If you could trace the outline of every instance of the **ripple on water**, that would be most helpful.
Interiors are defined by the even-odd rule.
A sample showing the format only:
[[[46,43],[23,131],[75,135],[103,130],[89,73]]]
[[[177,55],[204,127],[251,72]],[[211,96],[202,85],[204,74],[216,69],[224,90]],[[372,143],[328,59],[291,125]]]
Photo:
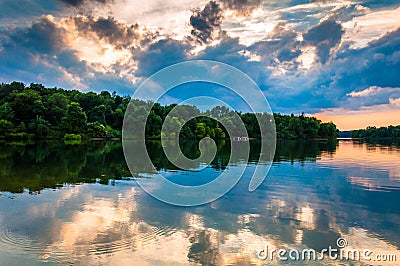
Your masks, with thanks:
[[[37,253],[43,251],[44,245],[38,241],[35,241],[24,235],[15,233],[8,228],[0,228],[0,246],[2,251],[5,251],[18,254],[25,253],[30,253],[34,252]]]
[[[143,225],[139,225],[138,232],[132,233],[126,232],[125,235],[121,235],[119,239],[110,241],[108,237],[102,237],[99,233],[99,237],[89,243],[82,242],[80,243],[73,243],[73,245],[68,245],[62,241],[54,243],[46,243],[35,240],[26,235],[14,232],[9,228],[0,228],[0,249],[4,252],[16,255],[34,254],[44,262],[66,262],[71,263],[71,261],[87,256],[95,255],[96,256],[107,254],[111,254],[126,250],[136,250],[143,247],[155,244],[159,238],[170,236],[176,232],[176,229],[166,226],[157,227],[148,225],[143,223]],[[108,232],[103,232],[103,236],[107,236]]]

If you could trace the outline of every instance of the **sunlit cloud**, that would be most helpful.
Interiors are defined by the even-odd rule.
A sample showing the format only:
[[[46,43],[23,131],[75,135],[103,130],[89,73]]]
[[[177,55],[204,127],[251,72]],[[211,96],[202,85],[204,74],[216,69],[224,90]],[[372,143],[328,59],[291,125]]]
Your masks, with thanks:
[[[373,148],[370,147],[366,144],[362,145],[351,142],[344,142],[339,146],[338,146],[334,154],[331,155],[331,158],[327,157],[322,157],[317,163],[323,166],[327,164],[331,165],[333,164],[341,168],[346,167],[357,168],[366,170],[352,174],[350,174],[346,177],[349,182],[363,187],[369,190],[381,190],[387,187],[398,188],[400,179],[400,167],[397,163],[400,159],[398,149],[382,146],[377,146]],[[387,173],[388,178],[376,178],[375,174],[368,169],[372,168],[376,171]],[[390,169],[386,166],[391,165]]]
[[[377,39],[382,36],[389,31],[395,30],[400,27],[400,6],[399,8],[379,11],[373,12],[369,12],[362,16],[356,16],[350,21],[343,23],[343,26],[346,31],[344,38],[347,41],[351,42],[351,48],[356,49],[362,48],[367,46],[369,42]]]
[[[372,86],[368,88],[361,91],[352,91],[352,92],[347,94],[347,96],[356,97],[363,97],[371,95],[378,94],[381,90],[382,92],[382,88],[376,86]]]
[[[303,68],[308,70],[309,69],[314,66],[314,64],[316,60],[316,49],[313,47],[304,47],[303,49],[302,47],[302,52],[300,56],[297,59]]]
[[[392,105],[399,106],[400,108],[400,98],[389,98],[389,102],[391,106]]]
[[[336,108],[343,111],[370,108],[384,104],[396,108],[400,94],[388,88],[400,88],[398,75],[394,70],[398,69],[400,60],[398,36],[400,6],[393,3],[371,3],[367,1],[312,1],[307,3],[295,1],[264,1],[258,0],[236,1],[227,0],[173,1],[101,0],[55,1],[50,4],[37,3],[33,0],[21,0],[33,11],[16,10],[13,17],[2,14],[0,18],[0,78],[1,82],[22,81],[27,83],[39,82],[45,85],[86,90],[114,90],[122,94],[131,93],[143,79],[166,66],[187,60],[200,59],[211,59],[233,65],[251,76],[264,92],[275,112],[317,113]],[[13,2],[8,0],[1,3],[3,10],[11,10],[17,8]]]

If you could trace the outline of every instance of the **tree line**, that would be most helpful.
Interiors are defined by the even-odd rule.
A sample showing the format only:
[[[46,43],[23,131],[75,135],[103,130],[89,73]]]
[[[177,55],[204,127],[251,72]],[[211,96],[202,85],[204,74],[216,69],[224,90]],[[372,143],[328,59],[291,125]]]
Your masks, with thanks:
[[[0,138],[33,138],[38,139],[67,138],[120,138],[122,129],[125,111],[131,107],[129,121],[134,132],[136,123],[145,123],[145,134],[147,138],[161,138],[162,127],[174,138],[178,133],[182,138],[196,139],[207,137],[218,139],[223,139],[229,136],[227,128],[234,128],[239,136],[246,133],[251,138],[261,138],[261,132],[269,132],[260,130],[257,118],[263,121],[272,121],[270,115],[265,113],[261,114],[245,113],[233,111],[223,106],[218,106],[206,111],[200,111],[196,106],[174,104],[162,106],[158,103],[147,102],[140,100],[132,100],[127,96],[122,96],[104,91],[99,93],[91,92],[81,92],[77,90],[66,90],[59,88],[46,88],[41,84],[32,83],[28,86],[20,82],[13,82],[9,84],[1,83],[0,88]],[[283,139],[336,138],[339,134],[334,123],[323,123],[315,117],[309,117],[303,114],[297,116],[293,115],[274,114],[277,137]],[[243,121],[245,132],[240,127],[241,121]]]
[[[378,127],[380,128],[374,127],[368,127],[365,129],[353,130],[352,133],[352,138],[371,139],[382,139],[386,138],[399,139],[400,137],[400,125],[396,126],[391,125],[387,127]]]

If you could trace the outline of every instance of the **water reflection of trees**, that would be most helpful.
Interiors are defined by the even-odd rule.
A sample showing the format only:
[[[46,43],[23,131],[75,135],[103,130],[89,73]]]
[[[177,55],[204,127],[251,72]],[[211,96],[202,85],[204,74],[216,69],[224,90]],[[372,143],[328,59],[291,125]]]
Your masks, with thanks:
[[[380,145],[392,147],[396,148],[400,148],[400,138],[371,138],[369,139],[360,139],[354,140],[355,143],[359,143],[361,144],[365,143],[368,145]]]
[[[330,154],[334,153],[339,143],[335,140],[328,140],[326,141],[278,141],[274,159],[275,162],[286,161],[292,161],[290,162],[298,161],[302,162],[307,161],[314,161],[324,153]]]
[[[77,145],[66,145],[62,142],[52,142],[24,143],[13,143],[15,144],[3,143],[0,146],[0,155],[2,159],[2,163],[0,166],[0,191],[7,191],[15,193],[21,193],[26,189],[32,192],[38,192],[45,188],[56,188],[65,184],[90,183],[98,181],[98,182],[108,184],[109,179],[120,179],[130,174],[124,163],[124,157],[122,151],[121,144],[117,142],[89,142]]]
[[[20,193],[27,189],[31,192],[37,192],[45,188],[55,188],[67,184],[99,182],[103,184],[108,184],[110,179],[121,179],[132,175],[126,165],[121,143],[117,141],[111,142],[94,141],[73,145],[68,145],[63,142],[53,141],[49,142],[13,143],[0,143],[0,157],[2,161],[0,168],[0,191],[9,191],[15,193]],[[274,162],[287,161],[297,161],[314,160],[324,152],[330,153],[335,151],[337,142],[333,141],[320,142],[316,141],[279,141],[277,144]],[[139,157],[132,159],[134,163],[134,176],[139,178],[140,174],[163,170],[180,170],[169,161],[164,152],[161,141],[147,141],[146,145],[149,156],[154,166],[148,165]],[[248,143],[236,142],[222,140],[216,142],[217,148],[217,153],[209,166],[218,170],[224,170],[230,163],[234,164],[247,159],[245,149],[241,149],[240,145],[248,145]],[[181,141],[180,147],[183,154],[191,159],[199,158],[200,154],[198,142],[194,141]],[[270,155],[260,154],[261,148],[261,141],[250,141],[249,162],[268,161]],[[239,146],[238,153],[231,154],[231,145]],[[193,165],[194,169],[199,165]],[[135,143],[132,147],[134,151]]]
[[[213,203],[193,208],[182,208],[165,204],[141,193],[136,194],[135,202],[140,203],[130,211],[132,220],[117,220],[112,236],[113,240],[125,237],[125,231],[121,230],[121,222],[129,224],[139,221],[147,224],[149,228],[166,227],[184,231],[189,242],[187,259],[191,262],[207,265],[219,265],[228,253],[221,248],[230,238],[239,243],[232,247],[239,249],[231,254],[240,254],[241,231],[247,231],[252,238],[263,237],[255,247],[262,248],[266,242],[283,246],[304,246],[318,250],[330,246],[335,247],[336,239],[344,234],[349,237],[353,228],[364,230],[372,240],[384,239],[380,243],[390,243],[400,247],[400,235],[392,233],[399,230],[398,218],[400,211],[398,203],[399,194],[397,190],[390,191],[372,191],[346,181],[346,175],[356,170],[355,174],[363,171],[355,167],[341,169],[324,167],[301,167],[302,161],[313,160],[324,153],[333,153],[336,148],[336,142],[278,142],[275,161],[301,162],[296,164],[280,163],[280,172],[273,173],[258,190],[248,194],[249,176],[245,177],[224,197]],[[45,187],[55,187],[60,184],[78,182],[95,182],[96,178],[102,178],[105,184],[111,178],[118,178],[129,175],[124,160],[121,143],[117,142],[91,142],[78,145],[65,145],[61,142],[52,142],[21,145],[0,144],[0,157],[4,163],[0,164],[0,190],[21,192],[24,187],[36,192]],[[154,141],[147,143],[150,156],[158,170],[171,169],[171,165],[163,155],[161,143]],[[241,143],[231,144],[227,142],[219,145],[217,156],[213,163],[213,167],[226,167],[230,154],[230,145],[245,145]],[[199,155],[197,143],[192,142],[182,145],[182,152],[194,158]],[[259,156],[258,142],[251,142],[250,160],[257,161]],[[191,226],[186,217],[189,215],[202,217],[200,226]],[[237,256],[232,264],[250,265],[252,261],[245,261],[246,258]],[[387,174],[377,171],[378,179],[388,178]],[[126,206],[110,205],[109,209],[126,209]],[[235,160],[240,160],[242,154],[235,154]],[[104,206],[104,201],[98,201],[98,206]],[[43,219],[40,219],[40,227],[43,227]],[[94,201],[86,204],[90,206],[94,205]],[[138,237],[134,242],[143,240]],[[95,213],[90,208],[89,213]],[[64,212],[67,207],[59,211]]]

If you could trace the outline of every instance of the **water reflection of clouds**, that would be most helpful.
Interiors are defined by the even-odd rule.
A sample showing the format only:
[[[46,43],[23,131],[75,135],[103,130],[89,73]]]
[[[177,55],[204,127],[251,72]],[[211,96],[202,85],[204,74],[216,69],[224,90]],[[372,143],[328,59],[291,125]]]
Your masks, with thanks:
[[[85,189],[81,190],[80,199],[81,204],[75,209],[71,209],[70,217],[63,222],[58,232],[54,232],[52,237],[55,241],[45,248],[41,256],[51,261],[60,254],[66,257],[61,259],[75,260],[79,263],[91,265],[95,262],[98,263],[102,262],[107,263],[137,262],[141,265],[153,265],[157,262],[168,261],[172,263],[182,264],[187,261],[187,247],[189,243],[185,232],[169,230],[165,232],[143,220],[138,217],[135,196],[137,188],[125,188],[119,191],[98,193],[90,189],[90,185],[84,185]]]
[[[384,171],[388,171],[390,169],[395,169],[398,174],[400,171],[400,149],[395,147],[382,146],[378,145],[365,144],[360,144],[352,142],[342,141],[334,153],[328,156],[321,156],[320,160],[318,160],[318,163],[323,164],[333,164],[347,166],[356,165],[368,168],[371,168]]]
[[[57,199],[51,201],[44,202],[40,204],[36,205],[31,205],[29,209],[27,211],[28,216],[31,217],[41,217],[39,216],[53,217],[53,219],[56,215],[56,210],[61,207],[65,205],[66,202],[79,195],[82,187],[80,186],[75,186],[74,184],[74,186],[59,188],[63,191]]]
[[[336,151],[336,152],[328,156],[323,156],[316,162],[321,166],[328,166],[335,167],[338,169],[346,169],[347,180],[354,185],[358,185],[368,190],[387,190],[400,189],[400,155],[399,148],[395,147],[356,143],[352,142],[341,142]]]
[[[398,261],[400,257],[400,253],[399,249],[395,246],[380,239],[376,237],[366,230],[361,228],[352,227],[346,232],[341,232],[341,237],[345,239],[348,244],[346,248],[350,250],[351,249],[358,250],[362,253],[364,250],[368,249],[372,251],[370,257],[374,259],[377,254],[381,255],[396,254],[397,261],[392,262],[386,261],[387,262],[371,261],[360,263],[361,264],[368,263],[368,265],[398,265]]]
[[[2,210],[0,214],[0,225],[9,225],[11,232],[8,237],[16,240],[9,252],[29,253],[25,246],[37,246],[33,252],[44,261],[71,261],[77,264],[97,265],[101,264],[122,265],[148,265],[229,264],[260,265],[277,263],[257,260],[256,251],[268,244],[270,248],[286,247],[290,248],[325,247],[334,243],[338,235],[346,238],[351,248],[369,248],[378,252],[393,253],[400,241],[395,232],[398,227],[398,208],[393,201],[385,201],[378,192],[367,190],[364,186],[398,186],[399,169],[398,165],[399,153],[389,149],[341,143],[335,154],[322,154],[319,160],[307,164],[283,162],[273,165],[271,173],[259,190],[252,193],[246,193],[250,174],[226,197],[207,205],[194,208],[176,208],[160,203],[148,196],[132,182],[116,181],[114,186],[102,186],[98,184],[86,184],[62,188],[55,191],[47,190],[38,195],[19,195],[15,201],[0,197]],[[7,245],[0,236],[0,250],[6,250]],[[322,264],[340,264],[325,259]],[[15,217],[25,217],[14,222]],[[254,168],[250,165],[249,172]],[[384,164],[379,164],[381,158]]]
[[[112,265],[179,265],[216,263],[220,265],[238,264],[253,265],[276,264],[277,262],[262,261],[257,258],[256,251],[267,246],[272,249],[285,248],[307,248],[303,238],[307,233],[333,229],[358,248],[369,248],[381,252],[393,252],[395,247],[369,234],[365,229],[351,228],[344,230],[334,222],[334,218],[330,217],[328,229],[321,227],[320,206],[302,201],[292,195],[290,191],[283,197],[266,203],[264,211],[272,211],[273,215],[267,215],[262,211],[251,213],[225,213],[227,219],[234,221],[236,230],[224,230],[218,225],[211,225],[210,220],[216,219],[206,212],[199,214],[197,209],[180,209],[183,218],[179,227],[171,228],[158,221],[146,220],[144,213],[151,208],[143,197],[142,191],[135,187],[117,185],[111,189],[99,189],[98,185],[85,185],[54,191],[46,191],[46,193],[57,193],[57,198],[53,198],[54,202],[64,203],[51,205],[39,200],[33,204],[29,204],[28,209],[34,215],[25,219],[25,225],[40,221],[42,216],[59,216],[48,224],[42,224],[46,227],[54,226],[58,230],[50,230],[49,240],[42,239],[43,248],[36,250],[42,261],[70,261],[78,264],[97,265],[101,264]],[[277,236],[275,230],[284,232],[286,228],[293,228],[286,233],[294,235],[288,239],[282,235]],[[42,208],[53,209],[50,211],[37,211]],[[336,262],[324,261],[324,265]],[[34,239],[27,239],[33,244]],[[64,218],[60,220],[61,211]],[[71,201],[64,201],[67,197]]]
[[[237,231],[227,231],[205,225],[211,217],[185,211],[183,217],[183,222],[180,228],[163,228],[163,224],[154,227],[154,221],[144,220],[142,213],[151,206],[146,206],[146,202],[134,196],[144,192],[137,192],[137,188],[123,187],[109,191],[99,189],[98,185],[83,185],[75,187],[66,188],[56,191],[45,191],[48,197],[41,197],[33,204],[27,204],[27,212],[32,215],[12,230],[19,231],[31,224],[43,221],[43,217],[52,217],[40,226],[48,228],[48,234],[43,234],[40,243],[35,245],[40,248],[35,251],[42,261],[74,261],[79,264],[102,264],[125,265],[135,263],[139,265],[186,265],[191,262],[217,261],[222,264],[235,264],[239,262],[250,264],[261,265],[254,252],[268,243],[273,248],[284,244],[267,234],[259,234],[247,228],[249,223],[257,224],[263,221],[258,213],[240,214],[236,216]],[[33,243],[36,235],[29,235],[29,230],[25,235],[27,243]],[[306,212],[301,215],[305,222],[310,222]],[[210,258],[205,255],[209,249],[215,251]],[[22,235],[15,233],[13,239],[20,239]],[[55,204],[48,204],[50,198]],[[145,205],[139,207],[139,203]]]
[[[373,191],[389,192],[393,190],[400,190],[400,185],[398,181],[400,181],[400,180],[395,180],[391,179],[389,174],[389,179],[365,177],[365,176],[359,177],[361,176],[348,176],[347,179],[351,184],[360,186],[361,187],[366,190]]]

